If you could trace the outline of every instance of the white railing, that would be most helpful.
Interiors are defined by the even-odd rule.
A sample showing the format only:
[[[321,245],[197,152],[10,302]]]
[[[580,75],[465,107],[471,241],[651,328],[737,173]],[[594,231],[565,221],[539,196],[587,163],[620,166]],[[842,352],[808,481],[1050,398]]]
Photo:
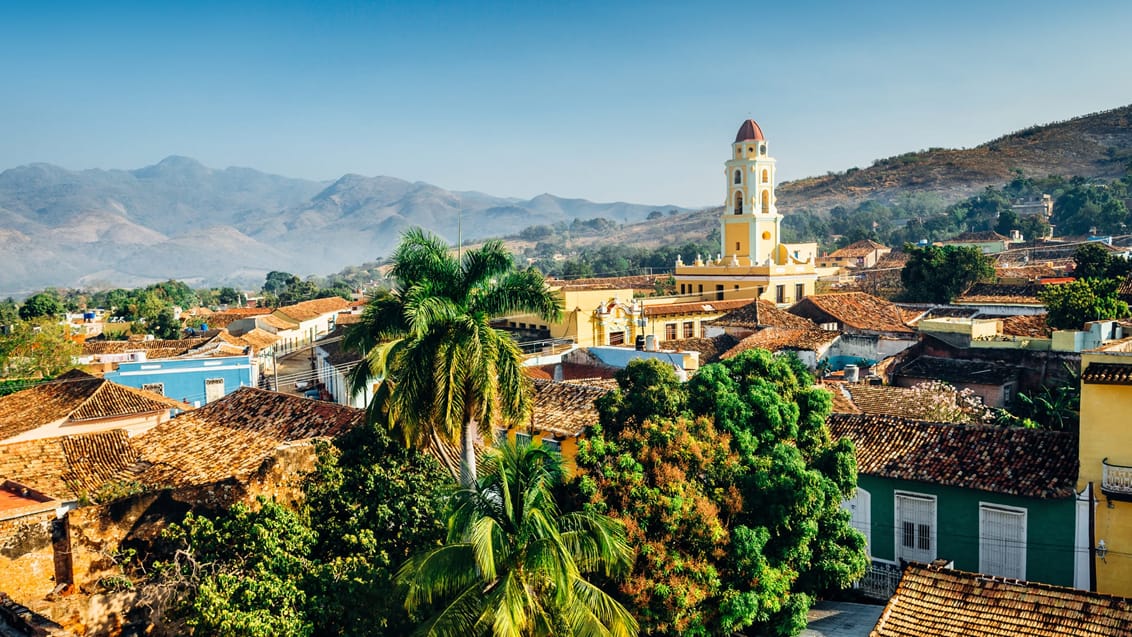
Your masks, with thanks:
[[[1110,492],[1132,495],[1132,467],[1112,464],[1106,458],[1102,460],[1103,471],[1102,478],[1102,490]]]
[[[894,594],[901,578],[902,570],[899,565],[885,562],[871,561],[864,576],[855,584],[855,588],[863,594],[878,600],[888,600]]]

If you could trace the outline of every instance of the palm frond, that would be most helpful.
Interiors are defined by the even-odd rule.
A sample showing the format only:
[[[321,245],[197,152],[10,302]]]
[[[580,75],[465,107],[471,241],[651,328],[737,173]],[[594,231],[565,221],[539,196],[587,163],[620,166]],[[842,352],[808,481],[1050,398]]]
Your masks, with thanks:
[[[406,561],[398,571],[395,577],[398,583],[407,586],[405,606],[410,611],[432,604],[435,600],[448,598],[470,586],[483,584],[474,569],[474,558],[472,545],[465,543],[448,544],[415,556]]]
[[[578,578],[573,581],[574,596],[580,603],[570,605],[567,609],[567,619],[573,630],[575,637],[631,637],[637,634],[639,627],[635,619],[627,609],[599,588],[584,579]]]
[[[530,269],[507,273],[481,294],[476,296],[470,310],[483,312],[493,317],[524,313],[533,313],[548,321],[553,322],[560,320],[562,311],[561,301],[547,285],[542,275],[536,270]]]

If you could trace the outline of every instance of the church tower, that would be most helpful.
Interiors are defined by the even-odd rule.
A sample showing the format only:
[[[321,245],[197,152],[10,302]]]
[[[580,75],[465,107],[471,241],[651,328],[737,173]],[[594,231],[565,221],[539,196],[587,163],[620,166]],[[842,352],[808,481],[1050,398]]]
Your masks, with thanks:
[[[775,161],[769,154],[768,145],[762,130],[754,120],[748,118],[740,127],[725,165],[726,197],[720,219],[720,251],[715,255],[695,255],[694,261],[687,263],[678,255],[675,265],[674,277],[679,295],[715,301],[761,298],[783,306],[796,302],[814,293],[817,277],[816,269],[817,243],[786,244],[781,242],[782,215],[778,214],[775,195]]]
[[[762,130],[754,120],[748,119],[741,126],[732,145],[731,158],[724,164],[728,196],[721,219],[721,254],[726,257],[737,257],[742,264],[759,265],[774,259],[774,251],[779,242],[781,216],[777,212],[774,193],[775,173],[775,160],[768,154],[768,145]]]

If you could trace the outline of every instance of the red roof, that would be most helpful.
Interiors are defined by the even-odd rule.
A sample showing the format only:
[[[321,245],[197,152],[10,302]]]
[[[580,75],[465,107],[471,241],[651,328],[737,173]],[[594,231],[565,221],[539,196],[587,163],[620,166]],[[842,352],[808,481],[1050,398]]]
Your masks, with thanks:
[[[765,141],[764,135],[759,125],[752,119],[747,119],[741,126],[736,136],[735,143],[746,141]]]

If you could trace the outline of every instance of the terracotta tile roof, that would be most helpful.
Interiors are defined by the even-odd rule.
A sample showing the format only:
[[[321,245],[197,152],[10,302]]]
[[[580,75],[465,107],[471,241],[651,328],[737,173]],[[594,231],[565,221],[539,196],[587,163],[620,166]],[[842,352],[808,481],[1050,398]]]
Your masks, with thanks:
[[[754,329],[761,326],[770,326],[799,328],[818,327],[812,321],[780,309],[774,303],[761,299],[731,311],[716,319],[710,321],[710,325],[724,327],[737,327]]]
[[[789,309],[790,313],[807,318],[816,322],[822,322],[811,316],[813,308],[834,318],[846,327],[859,330],[913,333],[912,329],[906,325],[906,317],[900,307],[893,303],[863,292],[846,292],[814,295],[804,298]]]
[[[955,300],[955,304],[1003,304],[1026,305],[1043,305],[1036,296],[1040,287],[1037,283],[1017,284],[985,283],[975,283],[966,292]]]
[[[561,366],[564,380],[568,381],[575,380],[602,378],[613,378],[617,370],[611,367],[595,365],[588,365],[577,363],[564,362],[559,364],[553,364],[540,366],[537,368],[547,372],[553,379],[556,367]]]
[[[644,312],[647,317],[654,317],[678,315],[723,313],[741,307],[750,303],[750,299],[729,300],[704,302],[701,301],[658,305],[648,305],[644,306]]]
[[[972,384],[1000,384],[1017,379],[1019,372],[1018,368],[1002,363],[989,361],[954,359],[938,357],[920,356],[903,365],[895,372],[895,376],[931,380],[940,380],[953,385]]]
[[[851,399],[848,393],[844,388],[846,384],[838,382],[828,382],[822,387],[831,393],[833,401],[832,413],[854,414],[862,412]]]
[[[335,320],[335,325],[350,325],[360,323],[362,318],[362,314],[343,313],[339,313]]]
[[[267,331],[257,327],[239,336],[234,336],[224,329],[217,337],[226,342],[239,347],[250,347],[253,353],[269,348],[279,340],[278,336]]]
[[[694,338],[661,342],[660,348],[665,350],[692,351],[699,353],[699,364],[702,366],[719,360],[722,354],[736,345],[738,340],[726,334],[710,338]]]
[[[861,240],[833,252],[827,256],[831,258],[851,258],[867,256],[879,250],[890,250],[890,248],[879,243],[869,240]]]
[[[557,382],[534,379],[535,397],[532,425],[535,429],[564,437],[581,435],[586,428],[598,422],[598,413],[593,401],[609,392],[609,389],[576,383]]]
[[[1091,362],[1081,374],[1081,382],[1089,384],[1107,384],[1132,385],[1132,365]]]
[[[185,410],[192,409],[188,405],[153,393],[126,387],[81,372],[68,374],[54,381],[45,382],[0,398],[0,441],[57,421],[123,417],[167,410],[173,408]]]
[[[1060,276],[1066,272],[1064,268],[1059,269],[1051,263],[1044,263],[1040,264],[1019,266],[995,266],[996,277],[1002,279],[1020,279],[1028,281],[1034,281],[1042,278]]]
[[[297,328],[299,324],[298,322],[276,314],[271,314],[256,319],[263,323],[278,330],[289,330]]]
[[[40,439],[0,445],[0,481],[10,479],[60,499],[73,499],[84,493],[90,493],[112,480],[138,459],[139,453],[123,429],[81,435]]]
[[[742,124],[736,135],[735,143],[747,141],[766,141],[760,126],[752,119],[747,119]]]
[[[832,414],[827,422],[834,438],[849,438],[855,445],[859,473],[880,477],[916,481],[1005,494],[1039,498],[1067,498],[1073,496],[1078,470],[1076,434],[1066,432],[974,425],[934,423],[890,416],[859,414]]]
[[[221,399],[161,424],[134,441],[141,453],[141,460],[126,473],[144,484],[157,487],[203,485],[231,478],[242,479],[259,469],[264,460],[285,444],[338,435],[364,421],[365,411],[327,402],[307,399],[292,395],[245,387]]]
[[[785,351],[817,351],[839,338],[841,333],[836,331],[824,330],[816,327],[808,329],[800,329],[771,327],[759,331],[743,339],[733,347],[721,355],[721,359],[725,360],[751,349],[764,349],[772,352]]]
[[[238,308],[215,313],[203,318],[201,322],[205,323],[211,328],[225,328],[235,321],[244,319],[259,315],[266,315],[272,311],[268,308]]]
[[[171,340],[110,341],[106,340],[85,341],[82,345],[82,355],[86,356],[108,354],[122,354],[130,352],[145,352],[148,359],[154,359],[171,358],[185,353],[208,342],[211,337],[192,338]]]
[[[888,385],[869,385],[861,383],[852,383],[843,385],[844,391],[860,413],[875,415],[887,415],[915,419],[921,419],[928,415],[930,407],[922,404],[922,400],[931,396],[924,391]],[[939,392],[939,401],[954,401],[954,393]]]
[[[287,306],[280,307],[273,314],[281,314],[290,319],[299,322],[315,319],[326,314],[335,313],[350,308],[350,302],[340,297],[335,296],[310,300]]]
[[[995,637],[1018,636],[1035,637],[1122,637],[1132,634],[1132,600],[1077,589],[966,572],[934,566],[911,563],[905,567],[901,581],[869,637]]]
[[[1002,319],[1002,331],[1004,335],[1040,338],[1048,338],[1052,336],[1052,329],[1046,321],[1048,315],[1043,314],[1009,316]]]

